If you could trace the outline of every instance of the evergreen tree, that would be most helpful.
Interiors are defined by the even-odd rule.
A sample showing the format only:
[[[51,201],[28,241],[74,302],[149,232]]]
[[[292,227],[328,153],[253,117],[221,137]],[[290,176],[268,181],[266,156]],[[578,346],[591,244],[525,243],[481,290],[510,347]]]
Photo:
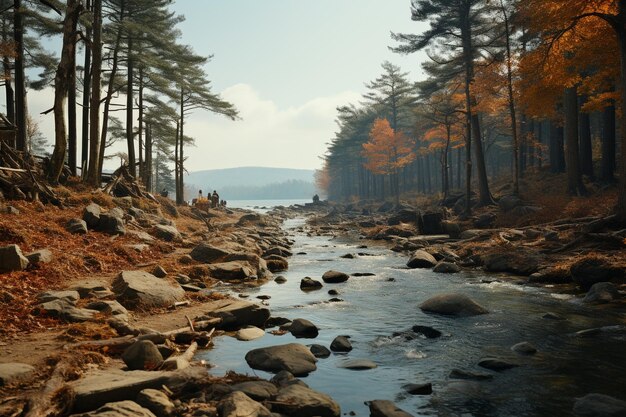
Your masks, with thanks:
[[[472,168],[470,151],[473,137],[479,184],[479,199],[481,204],[492,204],[493,200],[489,190],[483,149],[479,115],[473,109],[477,103],[476,96],[472,88],[477,60],[483,50],[489,50],[494,44],[495,33],[489,6],[485,0],[412,0],[412,19],[416,21],[426,21],[430,23],[430,28],[420,35],[404,34],[392,34],[393,38],[402,44],[391,49],[400,53],[413,53],[431,46],[436,50],[438,55],[433,57],[436,65],[426,66],[426,70],[446,81],[463,73],[465,86],[466,138],[467,159],[466,174],[466,213],[470,213],[471,178]]]

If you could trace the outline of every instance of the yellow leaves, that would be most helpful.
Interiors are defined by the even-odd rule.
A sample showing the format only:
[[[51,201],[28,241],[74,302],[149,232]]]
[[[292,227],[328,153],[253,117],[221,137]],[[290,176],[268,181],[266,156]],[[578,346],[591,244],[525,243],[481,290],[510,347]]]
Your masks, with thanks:
[[[393,173],[412,162],[415,157],[413,150],[413,141],[401,132],[394,131],[387,120],[379,118],[375,120],[370,132],[370,140],[364,144],[362,153],[366,160],[365,167],[375,174],[388,175]]]

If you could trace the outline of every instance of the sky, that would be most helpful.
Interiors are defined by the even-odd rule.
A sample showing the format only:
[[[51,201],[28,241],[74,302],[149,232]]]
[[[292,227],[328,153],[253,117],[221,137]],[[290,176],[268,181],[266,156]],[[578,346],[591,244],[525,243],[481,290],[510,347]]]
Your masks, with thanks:
[[[185,132],[196,139],[196,146],[185,151],[189,157],[185,165],[189,171],[247,166],[255,166],[317,169],[335,131],[336,106],[358,102],[366,89],[364,84],[380,75],[382,62],[388,60],[410,73],[411,80],[423,78],[419,63],[426,58],[423,54],[404,56],[389,51],[388,47],[394,45],[389,32],[420,33],[426,26],[410,20],[410,0],[176,0],[170,8],[186,18],[179,26],[182,33],[181,42],[192,46],[197,54],[213,57],[205,68],[214,91],[235,105],[240,114],[240,120],[232,121],[205,111],[196,111],[186,123]],[[49,109],[52,103],[52,90],[42,92],[30,92],[28,102],[45,135],[53,137],[53,115],[41,116],[40,112]],[[120,144],[116,150],[124,150],[124,145]]]

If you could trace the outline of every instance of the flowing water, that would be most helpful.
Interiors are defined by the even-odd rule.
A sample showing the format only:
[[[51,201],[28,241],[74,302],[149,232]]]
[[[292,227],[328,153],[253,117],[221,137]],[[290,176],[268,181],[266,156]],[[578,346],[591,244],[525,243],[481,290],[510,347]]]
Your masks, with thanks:
[[[321,329],[317,339],[296,339],[290,334],[276,336],[269,334],[252,342],[241,342],[229,337],[216,338],[214,349],[202,353],[202,358],[215,365],[213,374],[222,374],[229,370],[270,378],[271,374],[249,368],[244,359],[245,353],[254,348],[293,342],[328,345],[338,335],[350,335],[354,349],[346,354],[333,354],[317,363],[319,369],[302,379],[312,388],[330,395],[341,404],[342,414],[353,411],[360,416],[369,416],[365,400],[388,399],[413,415],[470,416],[570,416],[575,398],[594,391],[626,400],[626,337],[623,314],[612,310],[586,307],[573,297],[551,294],[549,290],[496,282],[483,283],[498,277],[484,274],[436,274],[428,270],[405,269],[406,257],[382,248],[357,249],[359,242],[340,241],[329,237],[309,237],[294,230],[305,223],[302,219],[286,221],[285,227],[295,240],[289,271],[284,273],[287,283],[280,285],[273,282],[256,289],[232,289],[233,293],[247,292],[251,299],[260,294],[270,295],[269,305],[273,316],[309,319]],[[452,318],[423,313],[417,305],[435,293],[462,292],[490,310],[490,314],[464,318]],[[322,290],[305,293],[299,289],[300,279],[307,276],[319,279],[324,272],[331,269],[349,273],[372,272],[376,276],[352,277],[345,283],[325,286]],[[477,366],[478,361],[485,356],[496,356],[516,361],[520,367],[500,372],[491,372]],[[392,333],[409,330],[417,324],[435,327],[445,334],[437,339],[393,337]],[[453,368],[493,374],[493,379],[484,381],[452,380],[448,376]],[[379,366],[373,370],[353,371],[337,367],[348,358],[367,358]],[[427,382],[433,383],[433,394],[429,396],[411,396],[404,391],[403,384]],[[540,353],[524,358],[511,351],[510,346],[523,341],[532,342]],[[600,326],[615,326],[595,337],[583,338],[573,335],[579,330]],[[330,288],[339,290],[343,302],[328,303]],[[563,321],[542,318],[545,312],[556,313],[568,319]],[[356,259],[340,259],[341,254],[362,252]]]

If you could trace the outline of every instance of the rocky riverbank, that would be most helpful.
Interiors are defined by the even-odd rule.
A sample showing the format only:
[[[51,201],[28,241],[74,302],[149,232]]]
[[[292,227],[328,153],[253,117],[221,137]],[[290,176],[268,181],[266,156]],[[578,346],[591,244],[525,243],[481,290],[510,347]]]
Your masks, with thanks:
[[[465,268],[507,273],[493,277],[526,285],[548,285],[557,291],[582,293],[587,288],[586,301],[602,308],[623,308],[623,253],[606,250],[592,258],[571,259],[574,246],[552,253],[547,252],[568,245],[562,241],[570,236],[567,222],[536,227],[475,229],[485,212],[475,219],[459,221],[441,212],[421,212],[414,208],[369,204],[345,206],[320,204],[274,209],[268,216],[236,210],[222,211],[150,207],[128,198],[103,205],[87,202],[79,209],[55,218],[67,234],[109,242],[113,248],[122,243],[134,252],[150,254],[130,268],[89,276],[79,276],[33,295],[28,305],[32,321],[47,326],[45,331],[14,332],[2,339],[0,373],[1,386],[0,415],[8,415],[205,416],[275,415],[298,416],[340,416],[339,404],[326,394],[312,389],[296,377],[315,371],[317,360],[335,352],[350,352],[350,339],[339,335],[329,346],[290,343],[249,351],[245,358],[250,367],[277,373],[271,381],[229,373],[224,378],[209,377],[204,363],[193,360],[198,349],[211,348],[212,338],[226,333],[241,340],[253,340],[273,326],[299,337],[317,337],[316,325],[303,318],[291,321],[272,316],[261,295],[258,303],[228,297],[231,288],[261,285],[288,267],[291,241],[281,228],[281,220],[295,216],[307,216],[308,224],[301,232],[323,235],[340,235],[363,240],[363,246],[385,244],[393,251],[405,253],[408,268],[433,268],[434,272],[455,273]],[[7,245],[2,250],[9,256],[2,258],[10,280],[18,274],[23,278],[53,264],[60,251],[48,248],[23,255],[19,246]],[[486,309],[460,294],[446,294],[424,301],[419,308],[437,314],[466,316],[487,313]],[[349,275],[330,270],[325,275],[301,280],[301,290],[347,280]],[[390,401],[374,400],[369,403],[371,416],[407,416]],[[592,394],[575,407],[598,410],[604,403],[625,410],[621,401]],[[504,370],[510,363],[497,358],[484,358],[479,365],[488,369]],[[418,325],[411,332],[437,338],[436,329]],[[372,361],[347,361],[354,370],[376,367]],[[410,388],[423,396],[433,391],[430,384]],[[597,230],[596,218],[574,222]],[[534,346],[521,343],[516,349],[528,355]],[[367,254],[356,252],[341,257],[356,259]],[[33,209],[24,205],[8,216]],[[459,371],[464,379],[476,376]]]

